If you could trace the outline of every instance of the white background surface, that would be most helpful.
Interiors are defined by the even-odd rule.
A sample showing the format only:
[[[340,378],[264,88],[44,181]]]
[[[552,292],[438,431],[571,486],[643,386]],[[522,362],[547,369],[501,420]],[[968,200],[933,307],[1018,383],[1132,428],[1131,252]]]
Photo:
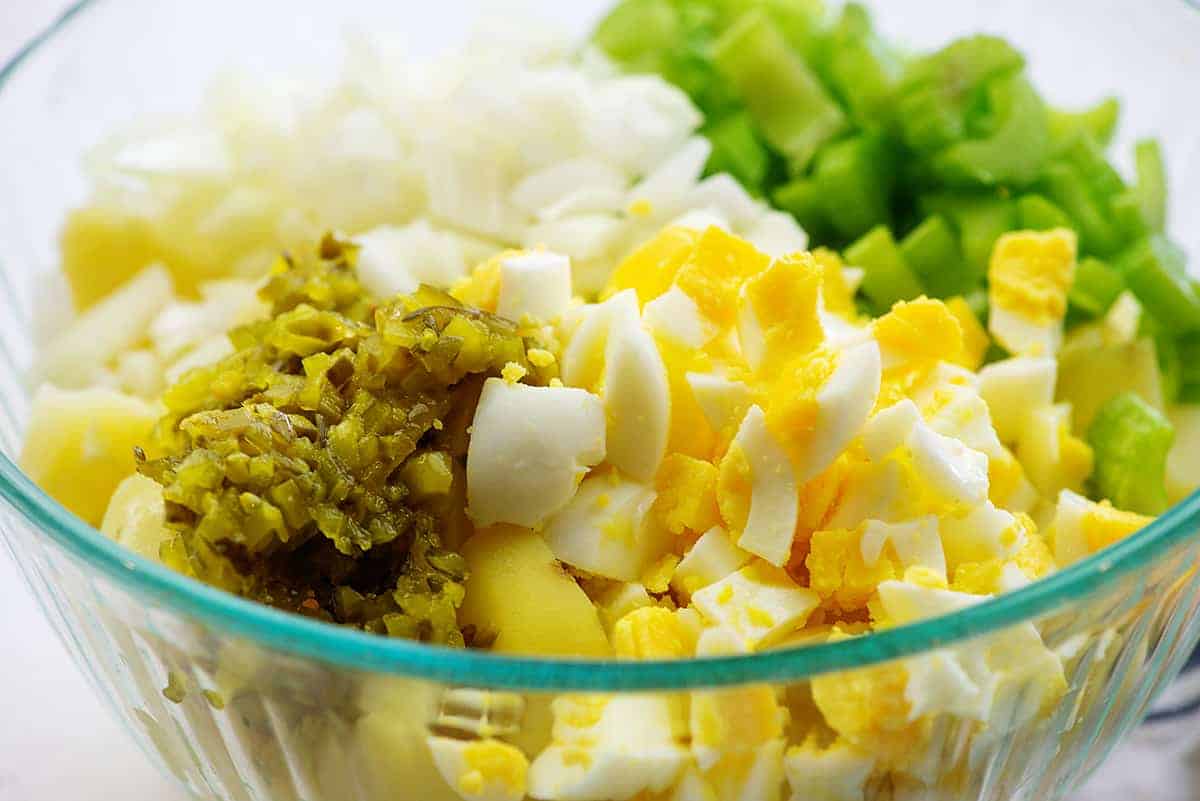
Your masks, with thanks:
[[[0,667],[0,801],[183,801],[184,796],[154,771],[101,706],[47,626],[19,578],[6,550],[0,548]],[[1125,747],[1078,797],[1077,801],[1200,801],[1200,776],[1178,759],[1163,756],[1164,747],[1143,742]],[[67,3],[62,0],[0,0],[0,63],[6,61],[30,36],[47,26]]]

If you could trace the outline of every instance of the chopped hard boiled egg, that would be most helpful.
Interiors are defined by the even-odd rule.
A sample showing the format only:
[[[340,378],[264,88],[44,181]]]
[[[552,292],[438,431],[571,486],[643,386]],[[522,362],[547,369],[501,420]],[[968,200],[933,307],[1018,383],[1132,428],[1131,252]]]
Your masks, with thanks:
[[[551,743],[532,762],[529,772],[529,796],[557,801],[594,801],[613,798],[631,798],[641,792],[663,792],[670,788],[688,762],[689,754],[680,741],[681,728],[685,725],[675,700],[664,695],[616,695],[612,696],[561,696],[552,702],[554,720]]]
[[[802,626],[819,604],[819,597],[812,590],[798,586],[787,573],[764,562],[755,561],[718,581],[693,593],[692,604],[712,624],[726,630],[735,640],[743,651],[751,651],[769,645]]]
[[[989,330],[1000,345],[1016,355],[1053,356],[1062,344],[1063,324],[1067,307],[1067,294],[1073,283],[1076,264],[1077,238],[1073,230],[1057,229],[1043,233],[1024,231],[1005,234],[999,238],[992,251],[988,274],[990,307]]]
[[[765,414],[757,405],[748,410],[722,463],[718,491],[718,497],[726,523],[737,532],[737,545],[777,566],[783,566],[789,559],[797,520],[799,483],[790,456],[767,427]]]
[[[1106,501],[1097,503],[1064,488],[1059,495],[1050,533],[1055,559],[1059,566],[1065,567],[1121,540],[1152,522],[1153,518],[1116,509]]]
[[[668,550],[672,537],[650,512],[656,496],[652,488],[627,480],[612,472],[595,474],[586,478],[564,507],[545,522],[543,534],[552,551],[560,561],[589,573],[621,581],[637,581],[652,564]]]
[[[505,257],[500,261],[500,284],[496,312],[502,316],[518,321],[528,317],[545,322],[557,321],[566,311],[572,297],[571,263],[568,257],[553,253],[536,251]]]
[[[436,767],[449,786],[465,801],[521,801],[526,794],[529,763],[524,754],[512,745],[493,739],[467,741],[432,735],[428,740],[429,749]]]
[[[578,388],[534,387],[493,378],[486,381],[476,409],[467,459],[468,512],[476,524],[482,526],[503,523],[535,527],[570,502],[588,468],[601,462],[605,456],[605,417],[601,399]]]

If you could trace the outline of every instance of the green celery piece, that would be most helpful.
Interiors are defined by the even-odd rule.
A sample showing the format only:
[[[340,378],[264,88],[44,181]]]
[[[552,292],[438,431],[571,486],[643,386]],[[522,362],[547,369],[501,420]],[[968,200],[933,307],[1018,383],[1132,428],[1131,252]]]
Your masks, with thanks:
[[[747,13],[719,38],[714,47],[713,58],[718,70],[739,92],[767,141],[787,158],[793,174],[803,174],[818,149],[847,127],[845,115],[827,93],[816,76],[789,44],[764,11],[757,9]]]
[[[961,281],[959,275],[963,269],[963,256],[956,234],[945,218],[940,215],[932,215],[927,218],[904,238],[900,244],[900,250],[904,259],[932,296],[944,298],[961,293]]]
[[[1056,162],[1048,165],[1040,180],[1040,187],[1043,194],[1067,213],[1074,222],[1073,226],[1079,235],[1081,251],[1103,257],[1113,256],[1120,250],[1124,242],[1123,233],[1112,218],[1107,206],[1095,197],[1091,189],[1076,167],[1069,162]]]
[[[723,30],[735,23],[742,15],[757,9],[769,16],[785,39],[808,60],[812,60],[817,53],[823,21],[826,15],[826,8],[823,0],[702,0],[700,4],[711,6],[717,11],[719,24]],[[696,0],[678,0],[685,5],[694,4]]]
[[[838,235],[848,240],[860,237],[875,226],[889,222],[891,189],[894,182],[894,160],[884,140],[879,135],[863,134],[856,137],[829,144],[822,148],[815,161],[813,177],[824,213]]]
[[[905,73],[903,87],[932,83],[942,85],[947,93],[953,95],[962,95],[971,91],[981,83],[996,75],[1020,70],[1024,65],[1024,58],[1005,39],[988,35],[976,35],[958,39],[936,52],[913,62]]]
[[[948,186],[962,186],[1006,184],[1027,185],[1036,180],[1050,153],[1050,140],[1047,114],[1042,100],[1030,83],[1021,74],[1009,74],[994,78],[987,83],[985,91],[994,127],[986,136],[959,141],[936,155],[931,164],[932,174]]]
[[[1135,145],[1135,161],[1137,177],[1136,193],[1145,222],[1153,232],[1163,232],[1166,223],[1167,209],[1167,176],[1161,146],[1157,140],[1142,140]]]
[[[1200,387],[1200,335],[1188,335],[1177,340],[1177,349],[1179,357],[1181,376],[1181,382],[1185,387],[1189,385]]]
[[[848,265],[862,268],[865,272],[860,290],[870,302],[875,314],[883,314],[898,301],[911,299],[920,296],[923,291],[921,284],[906,263],[888,227],[881,224],[844,250],[844,259]]]
[[[1081,134],[1062,152],[1061,157],[1076,167],[1077,171],[1086,180],[1094,196],[1107,198],[1119,194],[1127,189],[1125,181],[1109,161],[1102,147],[1090,135]]]
[[[1112,397],[1101,407],[1088,430],[1087,438],[1095,454],[1095,467],[1092,482],[1097,495],[1112,502],[1118,508],[1147,515],[1158,515],[1168,507],[1165,479],[1166,458],[1174,439],[1174,427],[1163,414],[1134,393],[1125,393]]]
[[[1024,58],[1002,39],[990,36],[975,36],[957,40],[941,50],[912,62],[905,72],[898,89],[899,99],[896,110],[901,135],[908,146],[921,153],[933,153],[962,139],[966,134],[966,116],[968,108],[977,102],[981,86],[994,77],[1020,71],[1024,65]]]
[[[1081,311],[1090,317],[1098,317],[1106,313],[1116,299],[1125,288],[1124,281],[1120,273],[1107,264],[1094,258],[1087,257],[1080,260],[1076,270],[1075,279],[1069,292],[1069,300],[1072,307]]]
[[[1136,189],[1130,189],[1113,196],[1109,201],[1109,213],[1118,232],[1127,242],[1135,241],[1155,232],[1148,226],[1141,198]]]
[[[895,113],[903,141],[912,149],[922,154],[935,152],[960,140],[965,136],[965,123],[961,111],[945,98],[937,86],[925,86],[901,95],[897,101]]]
[[[823,60],[825,77],[836,95],[856,123],[861,126],[881,127],[887,124],[891,116],[892,101],[899,72],[899,61],[874,33],[869,12],[858,3],[849,3],[843,8],[841,16],[829,35]]]
[[[940,214],[947,218],[957,230],[964,257],[964,266],[959,276],[960,282],[954,293],[969,291],[982,281],[986,274],[994,244],[1001,235],[1018,227],[1017,205],[1012,199],[998,194],[957,192],[946,192],[920,197],[918,205],[923,215]]]
[[[1120,118],[1120,103],[1118,99],[1109,97],[1091,108],[1079,111],[1050,110],[1050,124],[1051,136],[1055,143],[1066,145],[1075,139],[1081,132],[1089,135],[1102,146],[1110,144]]]
[[[1122,274],[1126,283],[1138,298],[1147,312],[1172,333],[1179,334],[1200,330],[1200,298],[1187,274],[1185,257],[1178,247],[1161,235],[1153,235],[1138,242],[1121,254],[1114,265]]]
[[[1058,228],[1073,228],[1074,224],[1068,215],[1060,208],[1042,195],[1036,194],[1029,194],[1017,198],[1018,225],[1022,230],[1046,231]]]
[[[773,194],[772,201],[775,206],[791,214],[814,242],[829,241],[835,236],[831,223],[826,216],[820,190],[814,178],[797,178],[778,188]]]
[[[616,5],[598,25],[593,34],[593,39],[600,48],[616,61],[635,71],[657,73],[665,73],[668,55],[678,50],[683,32],[679,14],[671,0],[625,0]]]
[[[1183,381],[1183,371],[1178,340],[1153,317],[1143,314],[1139,323],[1139,335],[1153,339],[1161,378],[1163,402],[1168,406],[1177,402]]]
[[[703,131],[712,144],[712,152],[705,171],[711,174],[724,172],[733,176],[754,195],[763,196],[770,163],[770,154],[759,136],[749,115],[741,110],[710,125]]]

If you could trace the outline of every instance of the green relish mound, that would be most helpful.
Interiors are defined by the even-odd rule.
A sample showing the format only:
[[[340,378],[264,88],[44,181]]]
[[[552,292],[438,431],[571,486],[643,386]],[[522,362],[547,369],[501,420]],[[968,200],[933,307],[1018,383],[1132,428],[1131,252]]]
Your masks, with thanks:
[[[456,550],[463,536],[467,430],[484,379],[515,363],[536,383],[551,378],[527,359],[526,350],[544,344],[509,320],[465,306],[446,293],[428,287],[384,303],[368,296],[354,274],[356,246],[327,235],[312,258],[281,257],[260,296],[272,306],[269,318],[229,332],[236,352],[216,363],[189,371],[162,396],[167,411],[153,432],[155,459],[137,450],[138,471],[162,485],[170,535],[161,556],[174,569],[247,598],[293,612],[378,633],[455,646],[470,644],[473,632],[460,630],[455,616],[464,596],[465,562]]]

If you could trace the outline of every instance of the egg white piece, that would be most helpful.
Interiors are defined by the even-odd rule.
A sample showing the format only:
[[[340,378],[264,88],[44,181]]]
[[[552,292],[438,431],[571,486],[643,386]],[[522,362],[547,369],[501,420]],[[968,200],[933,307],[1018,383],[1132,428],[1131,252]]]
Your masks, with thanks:
[[[681,725],[673,698],[660,694],[624,695],[610,696],[561,696],[551,703],[554,716],[551,744],[534,759],[529,772],[529,796],[556,801],[599,801],[612,798],[630,798],[644,791],[659,793],[671,787],[691,757],[675,736]]]
[[[691,603],[708,621],[730,633],[739,645],[739,650],[750,651],[769,645],[802,625],[819,604],[819,596],[810,589],[799,587],[785,572],[759,562],[750,564],[693,594]]]
[[[710,585],[741,568],[751,560],[751,555],[734,544],[725,530],[719,527],[714,527],[703,534],[686,554],[677,566],[671,580],[671,586],[679,591],[689,593]]]
[[[740,451],[749,466],[751,485],[748,514],[744,529],[737,539],[738,546],[777,566],[785,565],[790,555],[798,513],[799,480],[790,457],[767,427],[764,411],[756,405],[748,410],[730,447]]]
[[[587,470],[605,459],[605,415],[601,399],[581,389],[527,386],[493,378],[486,380],[475,413],[467,458],[468,514],[477,526],[487,526],[502,522],[533,528],[567,504]]]
[[[645,304],[642,313],[643,321],[654,334],[673,343],[694,349],[702,348],[720,333],[718,326],[705,317],[694,300],[677,286],[672,286],[669,290]]]
[[[1063,437],[1071,428],[1072,407],[1068,402],[1040,407],[1032,411],[1017,442],[1016,452],[1032,484],[1042,493],[1052,493],[1063,475]]]
[[[942,589],[927,587],[896,580],[887,580],[879,584],[878,589],[881,610],[889,623],[900,625],[953,613],[984,601],[986,597]]]
[[[607,435],[608,461],[631,478],[647,482],[653,479],[665,455],[670,425],[670,396],[667,371],[654,339],[644,327],[635,309],[626,305],[616,306],[610,320],[605,352],[604,385],[603,394],[608,426]]]
[[[939,525],[942,536],[944,551],[951,568],[966,562],[980,562],[995,559],[1008,559],[1018,552],[1022,544],[1021,536],[1017,536],[1017,521],[1013,514],[986,501],[961,514],[944,516],[940,520]]]
[[[782,258],[807,249],[809,239],[806,233],[799,225],[793,216],[785,212],[770,211],[763,215],[747,229],[745,238],[759,250],[774,259]]]
[[[914,471],[945,499],[955,504],[971,506],[984,502],[987,498],[989,484],[987,456],[966,446],[959,440],[939,434],[923,424],[915,429],[910,445]]]
[[[736,330],[738,349],[744,359],[751,369],[757,371],[761,366],[766,352],[766,334],[751,301],[748,296],[744,285],[739,293],[736,323]]]
[[[791,801],[863,801],[866,783],[875,768],[876,760],[873,755],[843,740],[838,740],[827,748],[819,749],[800,746],[794,746],[788,749],[784,758],[784,770],[791,793]]]
[[[495,740],[472,741],[432,735],[427,742],[434,765],[448,785],[465,801],[521,801],[526,795],[528,761],[524,754],[514,746]]]
[[[722,801],[759,801],[777,798],[785,776],[783,760],[786,743],[781,737],[756,745],[752,750],[746,749],[728,755],[709,769],[708,777],[715,796]]]
[[[1008,351],[1017,355],[1040,356],[1051,356],[1056,353],[1062,345],[1063,329],[1061,321],[1049,324],[1044,324],[1032,321],[1019,312],[993,304],[989,310],[988,328],[995,340]]]
[[[744,383],[711,373],[687,373],[686,378],[694,397],[711,428],[719,432],[738,423],[743,417],[751,404],[752,396],[750,388]]]
[[[938,519],[934,516],[926,516],[916,520],[900,523],[889,523],[871,520],[866,522],[861,536],[860,545],[863,563],[872,568],[882,555],[886,546],[890,543],[903,568],[922,567],[933,571],[943,579],[947,579],[947,567],[938,525]]]
[[[567,385],[595,390],[599,388],[603,379],[605,360],[605,350],[612,321],[615,317],[636,318],[639,313],[638,299],[635,290],[629,289],[618,293],[600,304],[583,307],[580,313],[582,317],[566,344],[561,361],[562,379]]]
[[[1084,529],[1085,520],[1094,505],[1090,500],[1069,490],[1063,490],[1059,494],[1051,527],[1052,535],[1051,540],[1056,562],[1062,568],[1088,557],[1091,552]]]
[[[625,582],[636,582],[649,567],[669,549],[672,537],[649,513],[656,496],[652,488],[608,474],[600,474],[585,479],[566,505],[545,523],[543,534],[551,550],[560,561],[590,573]]]
[[[876,402],[881,384],[881,364],[879,347],[874,340],[868,340],[839,352],[834,370],[816,395],[818,410],[813,436],[802,464],[797,466],[797,479],[802,483],[811,479],[827,468],[861,430]]]
[[[1010,444],[1016,441],[1027,423],[1031,412],[1053,403],[1057,369],[1056,359],[1049,357],[1017,356],[984,366],[979,373],[980,394],[987,403],[997,433],[1003,441]]]
[[[568,257],[551,252],[535,251],[507,257],[500,263],[500,284],[496,311],[500,316],[519,321],[526,315],[543,322],[551,322],[562,317],[570,305],[572,292],[571,263]]]

